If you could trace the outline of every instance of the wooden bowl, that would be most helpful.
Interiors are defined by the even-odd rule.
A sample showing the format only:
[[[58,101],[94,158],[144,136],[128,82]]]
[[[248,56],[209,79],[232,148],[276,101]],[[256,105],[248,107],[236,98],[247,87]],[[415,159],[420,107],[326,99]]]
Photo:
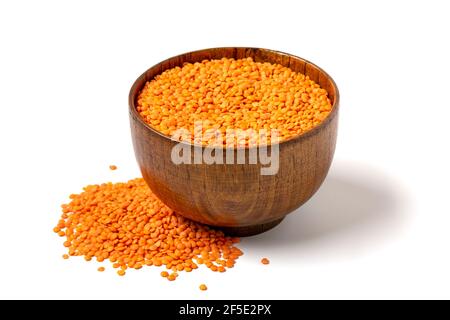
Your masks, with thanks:
[[[335,149],[337,133],[339,96],[337,86],[327,73],[312,63],[292,55],[272,50],[255,48],[229,47],[207,49],[183,54],[168,59],[150,68],[135,81],[129,95],[129,109],[132,137],[136,158],[144,178],[151,189],[162,201],[176,212],[195,221],[222,228],[226,233],[239,236],[247,236],[263,232],[277,225],[286,215],[302,205],[316,192],[324,180],[331,164]],[[178,142],[152,128],[143,121],[136,109],[136,98],[146,82],[168,69],[178,66],[182,66],[184,62],[199,62],[206,59],[219,59],[224,57],[237,59],[251,57],[258,62],[277,63],[307,75],[328,92],[333,108],[331,112],[323,122],[310,131],[286,141],[279,143],[279,172],[275,175],[260,175],[261,164],[248,164],[248,147],[246,151],[246,164],[174,164],[171,159],[171,150]],[[205,149],[199,145],[191,147]]]

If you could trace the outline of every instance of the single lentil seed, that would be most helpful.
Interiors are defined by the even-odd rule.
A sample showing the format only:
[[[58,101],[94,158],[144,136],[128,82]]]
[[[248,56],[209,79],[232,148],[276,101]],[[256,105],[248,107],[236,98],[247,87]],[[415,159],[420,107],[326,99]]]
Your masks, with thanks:
[[[168,275],[167,279],[170,281],[175,281],[177,277],[176,275],[175,277],[175,273],[171,273],[173,274]]]
[[[264,259],[261,259],[261,263],[265,265],[267,265],[271,262],[266,258],[262,258]]]

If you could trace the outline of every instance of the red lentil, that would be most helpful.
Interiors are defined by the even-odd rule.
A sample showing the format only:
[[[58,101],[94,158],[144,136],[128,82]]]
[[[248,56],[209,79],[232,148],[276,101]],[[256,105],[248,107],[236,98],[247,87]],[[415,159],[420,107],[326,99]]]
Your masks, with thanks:
[[[218,60],[207,60],[195,63],[187,63],[183,66],[166,70],[152,80],[146,83],[137,100],[137,110],[144,121],[157,130],[167,135],[171,135],[182,127],[190,133],[181,138],[191,142],[207,144],[212,142],[213,136],[200,141],[194,141],[195,121],[202,121],[202,134],[211,129],[216,129],[223,133],[228,129],[268,129],[270,137],[270,129],[278,129],[280,140],[285,140],[304,133],[318,125],[330,112],[332,107],[326,90],[322,88],[309,77],[278,64],[255,62],[250,58],[236,60],[225,58]],[[251,143],[247,138],[245,145]]]
[[[62,215],[55,232],[64,231],[66,239],[64,245],[72,256],[84,256],[85,261],[91,261],[93,257],[100,262],[109,260],[114,268],[120,268],[117,272],[120,276],[124,275],[127,268],[139,269],[145,266],[164,266],[168,269],[174,271],[170,274],[164,271],[160,275],[171,281],[175,281],[180,271],[191,272],[198,268],[198,264],[203,263],[211,270],[222,272],[234,266],[235,262],[243,253],[235,246],[239,239],[225,236],[222,232],[186,219],[178,215],[160,201],[149,189],[143,179],[139,178],[123,183],[107,183],[87,186],[82,193],[70,195],[71,202],[62,206]]]

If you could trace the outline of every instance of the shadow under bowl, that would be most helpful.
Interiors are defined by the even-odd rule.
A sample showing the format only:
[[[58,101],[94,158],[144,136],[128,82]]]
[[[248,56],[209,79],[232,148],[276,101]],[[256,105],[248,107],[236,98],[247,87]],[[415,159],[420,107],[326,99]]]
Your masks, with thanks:
[[[327,73],[312,63],[292,55],[267,49],[234,47],[206,49],[187,53],[170,58],[150,68],[137,79],[130,90],[129,99],[129,111],[133,144],[137,161],[145,180],[155,195],[176,212],[189,219],[223,229],[227,234],[239,236],[248,236],[266,231],[280,223],[284,217],[307,201],[318,189],[324,180],[330,167],[335,149],[337,133],[339,93],[336,84]],[[332,112],[317,126],[304,134],[279,143],[278,172],[272,175],[261,175],[261,169],[268,166],[259,161],[251,165],[249,159],[252,148],[242,148],[245,155],[245,164],[226,164],[226,151],[232,152],[235,160],[239,149],[224,149],[222,164],[175,164],[172,160],[172,150],[179,142],[157,131],[144,122],[136,108],[136,100],[145,83],[168,69],[181,66],[186,62],[194,63],[224,57],[237,59],[252,57],[254,61],[276,63],[308,76],[327,91],[332,104]],[[190,145],[192,163],[196,152],[204,152],[207,147]],[[269,145],[269,155],[275,150]]]

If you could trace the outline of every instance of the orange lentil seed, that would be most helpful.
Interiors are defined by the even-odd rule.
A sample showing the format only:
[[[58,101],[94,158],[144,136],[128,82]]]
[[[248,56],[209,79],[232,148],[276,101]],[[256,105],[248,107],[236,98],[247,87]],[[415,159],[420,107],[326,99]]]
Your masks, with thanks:
[[[63,254],[62,257],[64,259],[69,259],[69,255],[67,254]]]
[[[173,274],[169,274],[167,278],[169,281],[175,281],[177,277],[175,273],[171,273]]]
[[[117,166],[115,165],[111,165],[110,164],[109,169],[113,171],[116,170],[117,170]]]
[[[264,259],[261,259],[261,263],[265,265],[267,265],[271,262],[266,258],[262,258]]]
[[[199,287],[200,290],[202,291],[206,291],[208,289],[206,285],[205,284],[201,284]]]
[[[105,271],[105,267],[99,267],[97,270],[100,272],[104,272]]]

